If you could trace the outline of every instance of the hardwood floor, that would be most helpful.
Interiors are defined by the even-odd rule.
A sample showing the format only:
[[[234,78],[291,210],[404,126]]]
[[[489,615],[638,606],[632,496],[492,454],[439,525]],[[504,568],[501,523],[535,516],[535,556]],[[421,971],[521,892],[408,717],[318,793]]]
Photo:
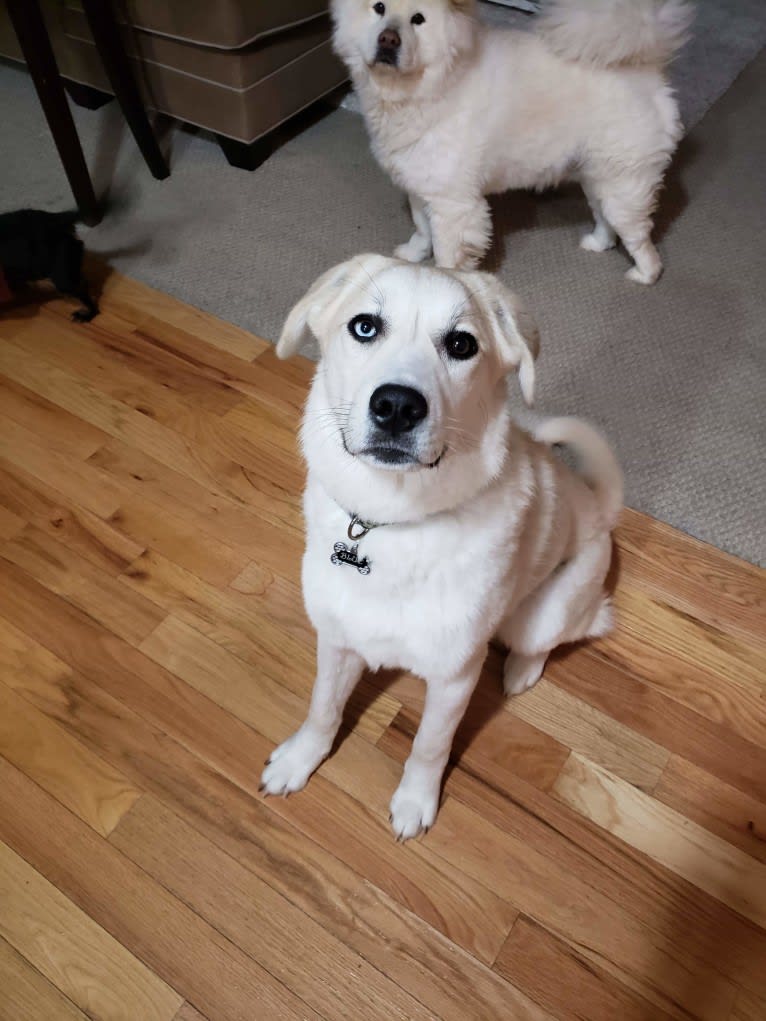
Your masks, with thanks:
[[[388,806],[422,708],[422,685],[411,676],[368,676],[351,701],[344,741],[302,794],[264,801],[257,790],[263,760],[303,719],[313,678],[314,640],[300,597],[302,471],[294,436],[312,367],[309,362],[278,363],[268,343],[114,273],[105,278],[101,315],[86,327],[69,322],[67,301],[3,310],[0,342],[0,1021],[273,1021],[279,1019],[462,1021],[666,1021],[764,1021],[766,1014],[766,584],[760,571],[630,510],[618,531],[618,629],[609,638],[555,655],[538,687],[506,704],[500,694],[500,657],[493,653],[459,734],[437,824],[425,838],[400,846],[388,830]]]

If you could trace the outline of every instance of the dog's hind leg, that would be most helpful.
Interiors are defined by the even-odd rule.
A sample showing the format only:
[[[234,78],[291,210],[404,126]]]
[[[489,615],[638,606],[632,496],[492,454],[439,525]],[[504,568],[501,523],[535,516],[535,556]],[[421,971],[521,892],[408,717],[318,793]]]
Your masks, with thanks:
[[[489,246],[492,232],[489,204],[483,197],[468,197],[462,200],[440,198],[431,200],[429,204],[435,261],[438,266],[466,271],[475,269]]]
[[[398,246],[394,252],[395,257],[411,262],[416,263],[426,260],[432,253],[432,239],[427,204],[417,195],[409,193],[409,202],[412,216],[416,229],[407,243]]]
[[[618,234],[625,248],[634,261],[634,266],[625,274],[629,280],[643,284],[653,284],[661,274],[662,264],[659,254],[651,239],[652,219],[656,193],[662,176],[630,175],[624,174],[615,179],[603,178],[591,184],[594,196],[599,203],[602,216]]]
[[[589,233],[584,235],[580,242],[580,247],[586,251],[597,252],[604,252],[614,247],[616,243],[616,233],[604,216],[601,204],[592,188],[587,181],[582,181],[582,187],[594,218],[594,229]]]
[[[518,694],[532,686],[541,676],[548,653],[561,644],[604,634],[611,628],[611,607],[602,587],[611,561],[612,543],[609,535],[603,535],[588,543],[569,561],[560,567],[518,606],[499,630],[499,637],[511,650],[506,661],[504,673],[504,685],[507,695]]]

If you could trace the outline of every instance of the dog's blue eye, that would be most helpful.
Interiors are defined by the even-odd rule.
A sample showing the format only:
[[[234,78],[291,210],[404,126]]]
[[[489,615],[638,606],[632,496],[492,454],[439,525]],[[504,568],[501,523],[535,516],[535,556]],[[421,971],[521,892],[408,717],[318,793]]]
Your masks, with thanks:
[[[412,16],[411,20],[411,24],[416,25],[422,25],[425,21],[425,17],[419,11]]]
[[[367,342],[376,338],[380,332],[381,326],[381,319],[377,316],[365,314],[361,314],[354,317],[348,324],[349,331],[354,338],[361,342]]]
[[[450,358],[458,360],[466,360],[471,358],[476,355],[479,349],[477,341],[473,335],[465,331],[453,330],[445,337],[444,343],[446,351]]]
[[[373,11],[382,17],[385,13],[385,6],[382,2],[378,2],[373,5]]]

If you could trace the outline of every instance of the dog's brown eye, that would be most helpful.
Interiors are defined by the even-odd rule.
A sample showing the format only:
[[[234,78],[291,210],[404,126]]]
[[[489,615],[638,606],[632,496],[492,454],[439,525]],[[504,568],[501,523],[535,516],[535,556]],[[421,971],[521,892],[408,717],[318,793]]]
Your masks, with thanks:
[[[378,2],[373,5],[373,11],[382,17],[385,13],[385,6],[382,2]]]
[[[353,338],[360,342],[365,343],[374,340],[378,335],[381,329],[381,319],[377,316],[366,314],[362,314],[354,317],[348,324],[348,329]]]
[[[419,11],[412,16],[411,20],[411,24],[416,25],[422,25],[425,21],[425,17]]]
[[[474,336],[465,331],[453,330],[446,337],[444,342],[446,351],[450,358],[458,360],[466,360],[472,358],[479,350],[477,341]]]

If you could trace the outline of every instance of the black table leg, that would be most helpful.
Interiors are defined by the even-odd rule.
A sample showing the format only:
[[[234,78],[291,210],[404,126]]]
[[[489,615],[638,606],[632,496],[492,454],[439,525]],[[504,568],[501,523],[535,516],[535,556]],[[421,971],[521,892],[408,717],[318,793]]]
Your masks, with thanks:
[[[7,8],[25,60],[35,85],[39,99],[76,202],[85,223],[92,226],[100,222],[101,214],[65,93],[43,18],[37,0],[7,0]]]
[[[105,70],[120,106],[143,156],[153,176],[158,180],[169,177],[169,170],[153,132],[144,108],[141,96],[131,70],[121,39],[111,0],[82,0],[84,10]]]

